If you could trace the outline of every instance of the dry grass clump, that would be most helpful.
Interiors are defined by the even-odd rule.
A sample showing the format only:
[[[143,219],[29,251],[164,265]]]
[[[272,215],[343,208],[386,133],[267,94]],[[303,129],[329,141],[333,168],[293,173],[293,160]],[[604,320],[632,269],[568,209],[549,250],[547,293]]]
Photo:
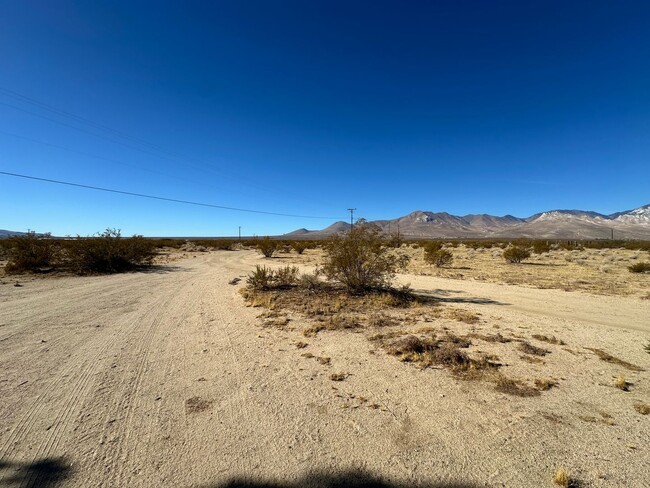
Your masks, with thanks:
[[[398,357],[402,362],[413,362],[424,368],[435,366],[444,367],[456,375],[468,379],[479,379],[485,374],[493,373],[500,365],[491,361],[488,357],[473,358],[460,349],[469,347],[470,343],[465,339],[450,335],[437,339],[433,334],[425,337],[420,337],[411,334],[388,341],[385,337],[377,338],[388,354]]]
[[[462,322],[469,324],[474,324],[480,321],[479,315],[470,311],[462,309],[454,308],[448,308],[445,315],[449,318]]]
[[[566,343],[560,339],[559,339],[554,336],[548,336],[537,334],[533,334],[532,337],[533,338],[537,340],[556,345],[566,345]]]
[[[621,375],[616,380],[614,384],[615,387],[623,391],[629,391],[629,386],[631,385],[628,381],[627,383],[625,376]]]
[[[646,403],[639,403],[634,405],[635,410],[639,413],[643,415],[647,415],[650,414],[650,404]]]
[[[504,393],[515,396],[526,397],[532,397],[541,395],[539,389],[526,385],[519,381],[508,378],[500,374],[496,379],[495,390]]]
[[[624,367],[629,370],[639,372],[644,370],[640,367],[615,357],[604,351],[600,349],[594,348],[584,348],[593,352],[603,361],[614,364]]]
[[[523,355],[519,358],[531,364],[543,364],[546,362],[539,357],[535,357],[527,355]]]
[[[551,352],[545,349],[534,346],[526,341],[522,341],[519,346],[518,349],[522,352],[526,354],[537,356],[544,356]]]
[[[541,391],[547,391],[556,386],[557,386],[557,382],[553,380],[547,379],[536,379],[534,382],[536,388]]]
[[[566,469],[562,468],[558,468],[554,474],[552,479],[553,483],[564,488],[569,488],[571,485],[571,478],[569,473]]]
[[[650,273],[650,262],[640,262],[629,266],[628,270],[633,273]]]
[[[498,343],[508,343],[512,341],[512,339],[505,337],[499,333],[492,335],[488,335],[476,333],[469,333],[467,337],[479,339],[487,342]]]
[[[367,324],[371,327],[377,327],[375,328],[384,327],[389,327],[398,325],[398,320],[392,317],[382,313],[374,313],[369,316],[367,320]]]

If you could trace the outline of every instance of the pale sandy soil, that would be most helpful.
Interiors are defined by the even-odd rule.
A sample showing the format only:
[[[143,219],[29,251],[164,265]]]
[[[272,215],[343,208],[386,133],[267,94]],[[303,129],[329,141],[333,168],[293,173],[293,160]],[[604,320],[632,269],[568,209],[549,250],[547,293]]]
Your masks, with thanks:
[[[650,299],[650,280],[647,274],[629,273],[628,266],[640,262],[650,262],[650,252],[621,249],[606,249],[556,250],[541,254],[532,254],[530,258],[518,265],[509,264],[502,257],[503,250],[495,247],[490,249],[471,249],[462,244],[457,247],[446,247],[455,257],[450,267],[438,268],[424,262],[424,249],[403,245],[399,252],[408,255],[411,259],[408,268],[410,274],[451,278],[457,280],[471,280],[533,287],[585,292],[601,295],[610,295],[635,296]],[[324,255],[320,249],[306,251],[301,257],[294,254],[277,254],[279,258],[301,264],[316,265]]]
[[[0,294],[0,486],[87,486],[92,487],[219,486],[236,477],[304,485],[304,475],[319,471],[329,474],[356,468],[406,485],[421,482],[437,486],[492,486],[525,487],[553,486],[550,480],[554,469],[563,465],[587,487],[643,487],[650,478],[650,416],[642,416],[632,407],[639,402],[650,403],[650,356],[642,348],[650,339],[650,301],[634,297],[604,296],[411,274],[399,277],[416,289],[440,297],[446,305],[480,313],[481,321],[472,325],[441,317],[428,324],[461,334],[476,331],[523,337],[552,351],[541,364],[523,363],[512,343],[472,345],[498,353],[509,376],[525,379],[545,378],[558,380],[558,386],[531,399],[497,393],[489,383],[462,381],[439,369],[422,370],[389,356],[366,339],[370,332],[325,331],[307,339],[300,333],[305,324],[296,315],[285,329],[261,327],[260,309],[246,306],[231,278],[244,276],[257,264],[313,263],[310,256],[266,260],[251,251],[187,254],[155,272],[109,276],[32,279],[4,280]],[[638,373],[600,360],[585,347],[599,348],[645,369]],[[558,336],[566,346],[548,345],[529,338],[536,333]],[[632,385],[628,393],[614,388],[613,381],[622,373]],[[332,359],[329,365],[302,356],[305,352]],[[333,372],[350,374],[343,382],[330,381]],[[309,343],[305,349],[295,348],[298,341]]]

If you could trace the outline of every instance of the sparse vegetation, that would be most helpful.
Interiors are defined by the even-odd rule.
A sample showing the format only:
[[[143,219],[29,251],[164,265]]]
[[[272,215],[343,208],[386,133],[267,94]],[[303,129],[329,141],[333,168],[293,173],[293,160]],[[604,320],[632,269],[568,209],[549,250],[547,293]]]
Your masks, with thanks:
[[[257,241],[256,246],[260,253],[262,253],[265,258],[271,258],[278,249],[280,242],[273,240],[269,237],[264,238]]]
[[[500,392],[515,396],[526,397],[540,396],[540,391],[533,387],[523,384],[519,381],[508,378],[502,375],[499,375],[495,383],[495,389]]]
[[[299,270],[294,266],[287,266],[275,269],[264,266],[257,265],[254,271],[250,273],[247,279],[247,285],[253,290],[259,291],[291,287],[297,283]]]
[[[643,371],[643,368],[615,357],[608,353],[600,349],[592,348],[585,348],[591,351],[599,357],[603,361],[621,366],[629,370],[638,372]]]
[[[309,243],[305,241],[290,241],[290,246],[298,255],[302,255],[304,251],[310,247]]]
[[[140,266],[150,265],[155,255],[154,244],[149,240],[141,236],[134,236],[130,238],[122,238],[120,230],[116,229],[109,229],[95,237],[85,238],[78,238],[68,242],[67,251],[67,259],[74,270],[79,274],[96,273],[113,273],[133,270]]]
[[[629,389],[629,385],[630,385],[626,380],[625,376],[621,375],[616,380],[614,384],[615,387],[623,391],[628,391]]]
[[[425,261],[428,263],[437,267],[441,267],[450,265],[453,261],[453,256],[452,252],[445,249],[434,249],[433,243],[428,245],[425,249]]]
[[[61,250],[60,246],[56,241],[52,240],[50,234],[38,235],[34,232],[30,231],[24,235],[11,237],[6,240],[6,244],[8,257],[8,262],[6,266],[6,273],[36,272],[45,270],[52,267],[57,263]]]
[[[641,262],[628,266],[628,270],[633,273],[650,273],[650,262]]]
[[[553,380],[545,379],[536,379],[534,382],[536,388],[541,391],[545,391],[549,390],[554,387],[557,386],[557,382]]]
[[[571,478],[568,471],[563,468],[558,468],[554,474],[552,479],[553,483],[564,488],[570,488]]]
[[[646,415],[650,414],[650,403],[638,403],[634,405],[635,410],[639,413],[643,415]]]
[[[537,254],[541,254],[545,253],[550,252],[551,248],[551,247],[548,241],[543,241],[537,240],[533,242],[532,247],[534,253]]]
[[[563,341],[559,339],[554,336],[548,336],[537,334],[533,334],[532,337],[533,338],[537,340],[556,345],[565,345],[567,344]]]
[[[332,237],[326,246],[326,253],[322,267],[322,271],[328,279],[343,284],[350,294],[362,294],[372,290],[385,289],[390,287],[392,280],[398,269],[404,268],[408,262],[408,257],[390,252],[381,236],[381,230],[376,226],[361,221],[344,236],[338,235]]]
[[[141,236],[123,238],[118,229],[107,229],[104,233],[91,237],[62,240],[51,238],[49,234],[39,236],[32,232],[7,239],[8,255],[9,259],[6,268],[7,273],[39,272],[52,270],[71,271],[78,274],[107,273],[115,273],[133,270],[145,266],[151,265],[156,254],[156,242]]]
[[[549,350],[537,347],[525,341],[522,341],[519,346],[520,351],[526,354],[537,356],[544,356],[550,352]]]
[[[530,252],[528,249],[518,245],[515,245],[508,248],[503,252],[503,256],[506,261],[512,264],[518,264],[531,256]]]

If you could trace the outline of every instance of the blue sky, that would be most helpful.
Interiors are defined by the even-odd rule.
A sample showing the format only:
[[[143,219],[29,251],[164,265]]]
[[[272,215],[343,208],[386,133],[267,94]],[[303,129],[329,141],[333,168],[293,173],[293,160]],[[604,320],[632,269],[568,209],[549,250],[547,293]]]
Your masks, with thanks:
[[[398,217],[414,210],[525,215],[556,208],[578,208],[610,213],[650,203],[650,2],[610,1],[276,2],[4,1],[0,0],[0,171],[4,171],[218,205],[328,218],[314,219],[260,215],[182,205],[0,176],[0,228],[86,235],[114,226],[126,234],[163,235],[234,235],[241,224],[243,233],[262,235],[287,232],[300,227],[320,228],[348,216],[347,207],[357,207],[357,215],[372,219]]]

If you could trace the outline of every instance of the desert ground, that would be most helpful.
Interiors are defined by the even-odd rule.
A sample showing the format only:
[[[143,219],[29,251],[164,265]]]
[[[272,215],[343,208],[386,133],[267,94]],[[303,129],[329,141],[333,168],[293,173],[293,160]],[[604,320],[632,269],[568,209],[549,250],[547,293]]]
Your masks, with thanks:
[[[643,415],[640,407],[650,403],[650,355],[643,347],[650,342],[650,276],[630,274],[625,268],[642,254],[629,251],[560,251],[532,258],[529,265],[506,265],[489,251],[458,249],[452,269],[426,267],[409,248],[415,259],[397,280],[436,300],[435,308],[419,307],[387,312],[397,323],[306,333],[315,321],[293,310],[269,309],[247,303],[240,291],[255,265],[281,266],[292,263],[309,272],[321,258],[318,249],[266,259],[252,250],[200,252],[171,250],[163,263],[149,271],[107,276],[2,276],[0,298],[0,486],[181,487],[260,486],[357,486],[518,487],[554,486],[551,480],[558,467],[567,469],[577,487],[644,487],[650,481],[650,415]],[[497,390],[491,382],[457,377],[445,368],[423,367],[390,354],[372,337],[397,331],[401,334],[441,333],[472,338],[467,351],[499,359],[502,373],[527,385],[548,384],[534,396],[517,396]],[[524,342],[544,351],[537,355],[521,354]],[[491,341],[497,333],[509,341]],[[555,344],[534,337],[556,338]]]

